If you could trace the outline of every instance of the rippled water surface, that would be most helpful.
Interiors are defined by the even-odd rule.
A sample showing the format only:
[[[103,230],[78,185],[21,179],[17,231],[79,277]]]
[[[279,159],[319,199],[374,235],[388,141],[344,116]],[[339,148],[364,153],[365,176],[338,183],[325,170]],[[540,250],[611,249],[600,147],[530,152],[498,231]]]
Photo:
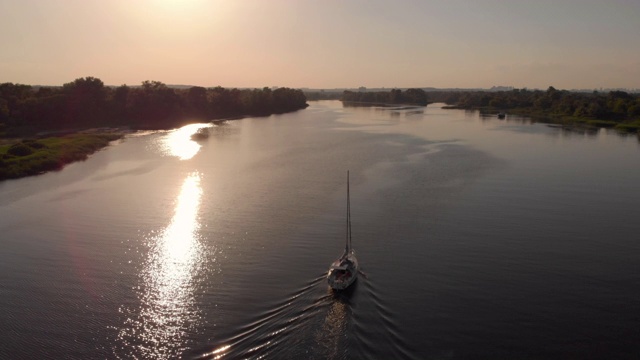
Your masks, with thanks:
[[[313,102],[309,108],[292,114],[188,126],[179,130],[135,134],[60,172],[0,183],[0,358],[112,358],[169,359],[306,358],[310,359],[633,358],[640,354],[639,329],[640,320],[639,223],[640,146],[637,136],[562,129],[511,116],[504,120],[458,110],[441,110],[437,104],[424,108],[343,108],[341,102]],[[346,293],[332,293],[327,286],[324,273],[344,246],[347,170],[351,171],[351,202],[354,246],[364,273]],[[210,137],[196,142],[189,137],[203,127]]]

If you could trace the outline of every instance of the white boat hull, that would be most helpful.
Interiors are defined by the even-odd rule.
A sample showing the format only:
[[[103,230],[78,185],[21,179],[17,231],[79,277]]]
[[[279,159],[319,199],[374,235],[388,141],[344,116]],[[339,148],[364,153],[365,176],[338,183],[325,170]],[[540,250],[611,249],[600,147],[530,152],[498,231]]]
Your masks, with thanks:
[[[347,226],[345,250],[342,256],[338,260],[334,261],[329,270],[327,276],[327,280],[330,287],[335,290],[344,290],[354,283],[358,276],[359,266],[353,250],[351,246],[351,225],[350,204],[349,181],[349,173],[347,170]]]
[[[352,252],[346,256],[343,256],[332,264],[327,275],[327,280],[330,287],[335,290],[344,290],[354,283],[358,276],[359,266],[356,258],[354,252]]]

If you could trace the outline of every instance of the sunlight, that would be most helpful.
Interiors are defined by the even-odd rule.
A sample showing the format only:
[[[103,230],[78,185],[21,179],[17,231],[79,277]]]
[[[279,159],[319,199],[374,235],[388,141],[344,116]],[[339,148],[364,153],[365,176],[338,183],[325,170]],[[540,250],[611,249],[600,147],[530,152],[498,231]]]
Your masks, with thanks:
[[[197,11],[202,9],[202,6],[206,4],[206,1],[202,0],[154,0],[153,2],[159,7],[165,10],[170,11],[185,11],[183,12],[192,11]]]
[[[220,359],[225,355],[227,351],[231,346],[229,345],[224,345],[213,351],[204,355],[206,356],[217,355],[212,359]]]
[[[149,306],[143,313],[143,318],[147,319],[143,336],[147,342],[169,345],[172,341],[179,339],[184,328],[189,322],[193,297],[191,282],[198,266],[200,254],[197,232],[199,225],[197,217],[202,191],[200,185],[200,177],[197,172],[188,176],[184,181],[176,203],[174,216],[170,224],[162,234],[158,241],[156,250],[153,254],[153,260],[148,269],[146,302]]]
[[[177,157],[181,160],[186,160],[190,159],[196,155],[202,146],[190,138],[192,135],[202,128],[211,127],[211,124],[190,124],[169,132],[167,136],[162,139],[161,147],[163,152],[168,155]]]
[[[194,311],[194,279],[203,261],[203,250],[198,237],[199,222],[198,217],[202,192],[199,173],[191,173],[183,182],[176,202],[174,215],[169,225],[157,236],[150,238],[150,258],[143,272],[142,306],[139,316],[129,320],[132,326],[119,334],[121,338],[133,338],[133,343],[140,343],[139,348],[146,358],[173,358],[181,341],[188,329],[196,324],[198,317],[197,311]]]
[[[182,186],[181,192],[178,198],[174,216],[170,225],[165,231],[163,239],[165,255],[170,258],[172,264],[179,263],[183,263],[188,260],[191,250],[196,243],[195,233],[199,226],[197,219],[197,214],[199,210],[199,204],[202,191],[200,187],[200,176],[196,173],[187,177]]]

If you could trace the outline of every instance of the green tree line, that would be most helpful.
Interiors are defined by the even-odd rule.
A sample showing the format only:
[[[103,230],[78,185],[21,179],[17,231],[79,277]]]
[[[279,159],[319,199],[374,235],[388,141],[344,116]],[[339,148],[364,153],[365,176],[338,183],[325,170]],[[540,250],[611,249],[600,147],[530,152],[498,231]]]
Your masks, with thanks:
[[[304,91],[305,97],[306,95],[307,100],[313,101],[322,100],[341,100],[343,92],[341,91],[326,91],[320,90],[322,91]]]
[[[144,81],[141,86],[131,87],[124,85],[117,87],[107,87],[100,79],[93,77],[83,77],[59,87],[43,87],[35,88],[28,85],[8,83],[0,83],[0,134],[7,136],[22,136],[41,131],[106,126],[129,126],[134,128],[157,129],[179,126],[193,121],[250,115],[258,116],[295,111],[306,107],[306,97],[302,91],[288,88],[238,89],[192,87],[184,89],[171,88],[159,81]]]
[[[379,104],[402,104],[426,106],[428,103],[428,98],[426,92],[421,89],[411,88],[404,91],[397,89],[393,89],[389,91],[355,92],[346,90],[343,92],[341,100],[345,102],[374,103]]]
[[[492,92],[476,91],[456,91],[450,92],[442,91],[430,93],[430,97],[434,101],[447,103],[458,108],[473,109],[491,108],[502,110],[514,110],[518,112],[566,117],[570,118],[594,120],[603,120],[602,125],[610,124],[640,122],[640,94],[632,94],[622,91],[612,91],[605,93],[595,91],[591,93],[583,93],[558,90],[550,86],[546,91],[538,90],[516,89],[509,91]]]

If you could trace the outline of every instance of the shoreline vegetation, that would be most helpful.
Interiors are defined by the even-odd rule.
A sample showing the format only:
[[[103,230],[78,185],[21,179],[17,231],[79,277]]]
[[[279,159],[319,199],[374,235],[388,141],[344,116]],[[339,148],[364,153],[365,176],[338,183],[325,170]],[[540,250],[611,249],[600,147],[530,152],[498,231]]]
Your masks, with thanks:
[[[510,113],[515,115],[526,116],[536,120],[542,118],[544,122],[571,127],[606,128],[613,128],[621,132],[634,133],[640,133],[640,94],[632,94],[622,91],[610,91],[606,93],[595,92],[589,93],[571,92],[550,87],[546,91],[521,89],[514,89],[510,91],[486,92],[482,91],[472,92],[438,92],[434,98],[447,104],[443,109],[454,109],[477,110],[486,114]]]
[[[364,106],[384,105],[404,103],[408,104],[445,103],[444,109],[478,110],[483,114],[509,114],[531,117],[533,121],[538,121],[570,127],[591,128],[613,128],[624,133],[636,133],[640,135],[640,94],[616,90],[605,92],[582,92],[558,90],[551,86],[545,91],[541,90],[515,89],[497,91],[493,90],[440,90],[408,89],[404,92],[397,89],[386,91],[366,91],[366,89],[357,92],[349,91],[310,91],[305,93],[308,100],[340,100],[345,104],[360,104]],[[412,93],[417,94],[415,90],[424,91],[424,96],[420,93],[420,101],[403,99],[403,95]],[[396,102],[398,98],[397,94],[401,94],[400,101]]]
[[[427,94],[424,90],[416,88],[411,88],[404,91],[397,89],[393,89],[389,91],[377,91],[371,92],[361,91],[357,92],[351,91],[344,91],[340,99],[344,104],[361,105],[403,105],[428,106],[428,99]]]
[[[19,178],[62,169],[66,164],[87,159],[89,155],[105,147],[114,141],[123,137],[124,133],[77,133],[54,137],[24,139],[11,145],[0,146],[0,180]]]
[[[617,91],[587,93],[558,90],[551,86],[546,90],[513,89],[506,91],[456,90],[392,89],[388,91],[345,90],[340,92],[308,92],[287,88],[239,89],[192,87],[170,87],[158,81],[145,81],[139,86],[108,87],[98,78],[84,77],[58,87],[49,87],[7,83],[0,84],[0,180],[24,177],[62,168],[65,164],[85,159],[91,154],[131,131],[173,129],[190,123],[242,118],[248,116],[265,116],[295,111],[306,108],[308,100],[341,100],[345,106],[426,106],[431,103],[445,103],[444,109],[478,110],[484,114],[510,114],[530,117],[534,120],[563,126],[581,128],[613,128],[621,132],[640,134],[640,95]]]
[[[445,103],[444,109],[478,110],[484,114],[509,114],[531,117],[533,121],[538,121],[570,127],[583,128],[613,128],[624,133],[636,133],[640,135],[640,94],[616,90],[605,92],[579,92],[555,89],[552,85],[546,90],[513,89],[500,91],[488,90],[440,90],[408,89],[403,92],[397,89],[386,91],[368,91],[364,88],[359,91],[309,91],[305,93],[308,100],[340,100],[346,105],[375,106],[379,105],[386,106],[393,104],[418,104],[426,107],[426,103]],[[410,100],[401,98],[411,93],[420,94],[417,102],[412,96],[407,96]]]
[[[0,84],[0,180],[24,177],[62,168],[65,164],[85,159],[91,154],[133,130],[168,130],[192,123],[241,118],[248,116],[266,116],[296,111],[308,107],[303,91],[289,88],[229,89],[220,87],[206,88],[198,86],[175,88],[158,81],[145,81],[139,86],[128,86],[108,87],[98,78],[86,77],[77,79],[60,87],[49,87],[7,83]]]

